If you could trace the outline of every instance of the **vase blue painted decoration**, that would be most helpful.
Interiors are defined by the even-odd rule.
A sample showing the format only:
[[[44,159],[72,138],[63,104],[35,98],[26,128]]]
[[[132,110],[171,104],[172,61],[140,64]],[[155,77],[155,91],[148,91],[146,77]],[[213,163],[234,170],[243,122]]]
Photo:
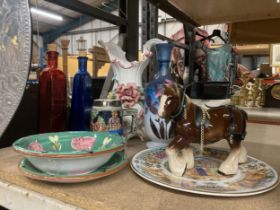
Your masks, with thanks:
[[[93,101],[92,84],[92,79],[88,72],[87,71],[87,62],[88,58],[86,57],[86,53],[84,52],[85,53],[80,53],[78,59],[79,64],[78,71],[75,75],[74,77],[73,84],[72,96],[70,116],[70,130],[75,131],[85,131],[90,130],[90,126],[91,110]]]
[[[148,147],[153,147],[166,146],[172,139],[173,134],[174,124],[172,120],[168,120],[158,117],[159,99],[163,89],[163,85],[172,83],[173,81],[170,71],[170,63],[171,57],[172,45],[167,43],[162,43],[155,45],[156,53],[157,67],[158,69],[154,79],[146,86],[145,91],[145,95],[144,108],[145,108],[144,121],[145,132],[147,136],[150,141],[147,144]]]

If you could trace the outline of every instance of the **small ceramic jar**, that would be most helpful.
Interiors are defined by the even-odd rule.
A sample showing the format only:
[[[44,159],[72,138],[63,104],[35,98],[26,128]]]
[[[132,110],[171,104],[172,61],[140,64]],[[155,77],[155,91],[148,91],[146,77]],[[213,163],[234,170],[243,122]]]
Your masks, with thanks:
[[[110,99],[96,99],[98,100],[94,100],[91,115],[91,127],[92,131],[108,131],[111,133],[116,133],[122,135],[124,135],[123,123],[123,116],[132,116],[132,118],[135,118],[136,113],[137,115],[137,111],[138,110],[134,111],[133,110],[129,112],[128,110],[122,108],[122,105],[120,100]],[[134,121],[133,119],[131,127],[132,128],[134,128]],[[131,130],[130,132],[133,132],[132,129]]]

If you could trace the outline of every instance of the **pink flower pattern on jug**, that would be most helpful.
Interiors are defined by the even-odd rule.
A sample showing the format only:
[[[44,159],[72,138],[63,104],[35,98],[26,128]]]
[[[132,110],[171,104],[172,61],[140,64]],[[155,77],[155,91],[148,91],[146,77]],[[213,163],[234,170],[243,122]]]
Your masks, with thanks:
[[[79,151],[84,150],[90,151],[92,147],[96,140],[96,137],[76,137],[78,138],[73,138],[71,142],[71,144],[72,148]]]
[[[129,108],[133,106],[139,101],[141,97],[141,93],[135,83],[128,83],[126,84],[121,84],[117,86],[116,91],[116,95],[117,99],[119,99],[122,103],[124,107]]]
[[[39,143],[38,142],[37,140],[29,144],[28,149],[36,151],[40,151],[40,152],[44,151],[43,146]]]

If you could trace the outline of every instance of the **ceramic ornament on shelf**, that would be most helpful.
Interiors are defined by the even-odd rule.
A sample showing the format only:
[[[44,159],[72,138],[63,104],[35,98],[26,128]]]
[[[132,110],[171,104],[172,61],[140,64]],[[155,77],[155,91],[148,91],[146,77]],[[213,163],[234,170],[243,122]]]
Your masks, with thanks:
[[[171,141],[173,133],[174,124],[172,120],[167,120],[163,118],[158,115],[159,108],[159,99],[162,93],[164,84],[169,84],[173,83],[170,71],[170,61],[171,57],[172,45],[165,43],[160,43],[155,45],[156,51],[156,59],[158,63],[158,69],[154,79],[149,83],[145,89],[145,109],[144,120],[145,132],[150,140],[147,144],[148,147],[157,147],[166,146]]]
[[[193,143],[199,143],[200,145],[201,154],[203,157],[204,145],[207,144],[214,143],[225,138],[227,140],[231,149],[230,153],[220,165],[218,171],[225,175],[232,175],[238,173],[238,165],[246,162],[247,158],[247,152],[242,143],[246,135],[246,125],[248,117],[245,111],[234,106],[230,105],[211,108],[207,110],[194,104],[190,99],[175,83],[165,85],[160,100],[160,107],[158,111],[159,116],[166,119],[173,119],[175,123],[175,137],[166,149],[166,154],[168,158],[169,169],[175,176],[183,176],[187,169],[191,169],[194,168],[194,157],[193,150],[190,144]]]
[[[139,61],[133,61],[131,62],[126,59],[125,53],[118,45],[111,42],[104,42],[101,40],[99,40],[99,44],[106,49],[110,59],[114,74],[114,82],[112,91],[109,94],[108,98],[114,98],[119,99],[122,103],[123,108],[133,108],[137,109],[138,113],[136,126],[136,132],[139,137],[143,139],[145,135],[143,129],[143,93],[142,76],[143,72],[148,65],[152,54],[150,50],[154,45],[158,43],[162,43],[162,41],[158,39],[151,39],[144,44],[143,49],[143,59]],[[124,124],[130,125],[132,120],[131,118],[124,118]],[[130,127],[129,125],[124,127]]]

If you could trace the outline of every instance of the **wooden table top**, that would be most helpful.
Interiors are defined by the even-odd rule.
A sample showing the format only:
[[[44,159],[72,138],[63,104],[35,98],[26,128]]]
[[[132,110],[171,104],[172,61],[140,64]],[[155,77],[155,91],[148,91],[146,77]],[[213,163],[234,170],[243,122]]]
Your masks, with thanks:
[[[17,166],[22,156],[16,153],[10,148],[5,148],[0,150],[0,205],[17,209],[39,210],[39,204],[34,204],[38,200],[40,196],[44,196],[44,201],[45,209],[93,209],[133,209],[137,210],[150,209],[169,209],[175,210],[186,209],[190,210],[195,209],[207,209],[211,210],[224,209],[231,210],[235,209],[274,210],[279,210],[280,202],[280,187],[263,194],[249,197],[233,198],[224,198],[204,196],[180,192],[164,188],[146,181],[135,174],[128,166],[123,170],[113,175],[101,179],[83,183],[71,184],[59,184],[36,181],[27,178],[21,175],[17,170]],[[244,142],[249,154],[250,155],[266,162],[275,168],[280,173],[280,146],[263,145],[249,142]],[[137,152],[145,148],[145,144],[137,140],[132,140],[128,142],[128,155],[130,159]],[[22,200],[21,208],[17,207],[13,202],[18,202],[16,196],[12,197],[18,188],[25,193],[26,199]],[[1,195],[6,195],[5,201]],[[5,192],[3,192],[4,186],[6,186]],[[31,207],[33,202],[35,207]],[[58,207],[54,207],[56,203]],[[53,206],[48,208],[48,205]],[[11,191],[9,195],[8,191]]]

